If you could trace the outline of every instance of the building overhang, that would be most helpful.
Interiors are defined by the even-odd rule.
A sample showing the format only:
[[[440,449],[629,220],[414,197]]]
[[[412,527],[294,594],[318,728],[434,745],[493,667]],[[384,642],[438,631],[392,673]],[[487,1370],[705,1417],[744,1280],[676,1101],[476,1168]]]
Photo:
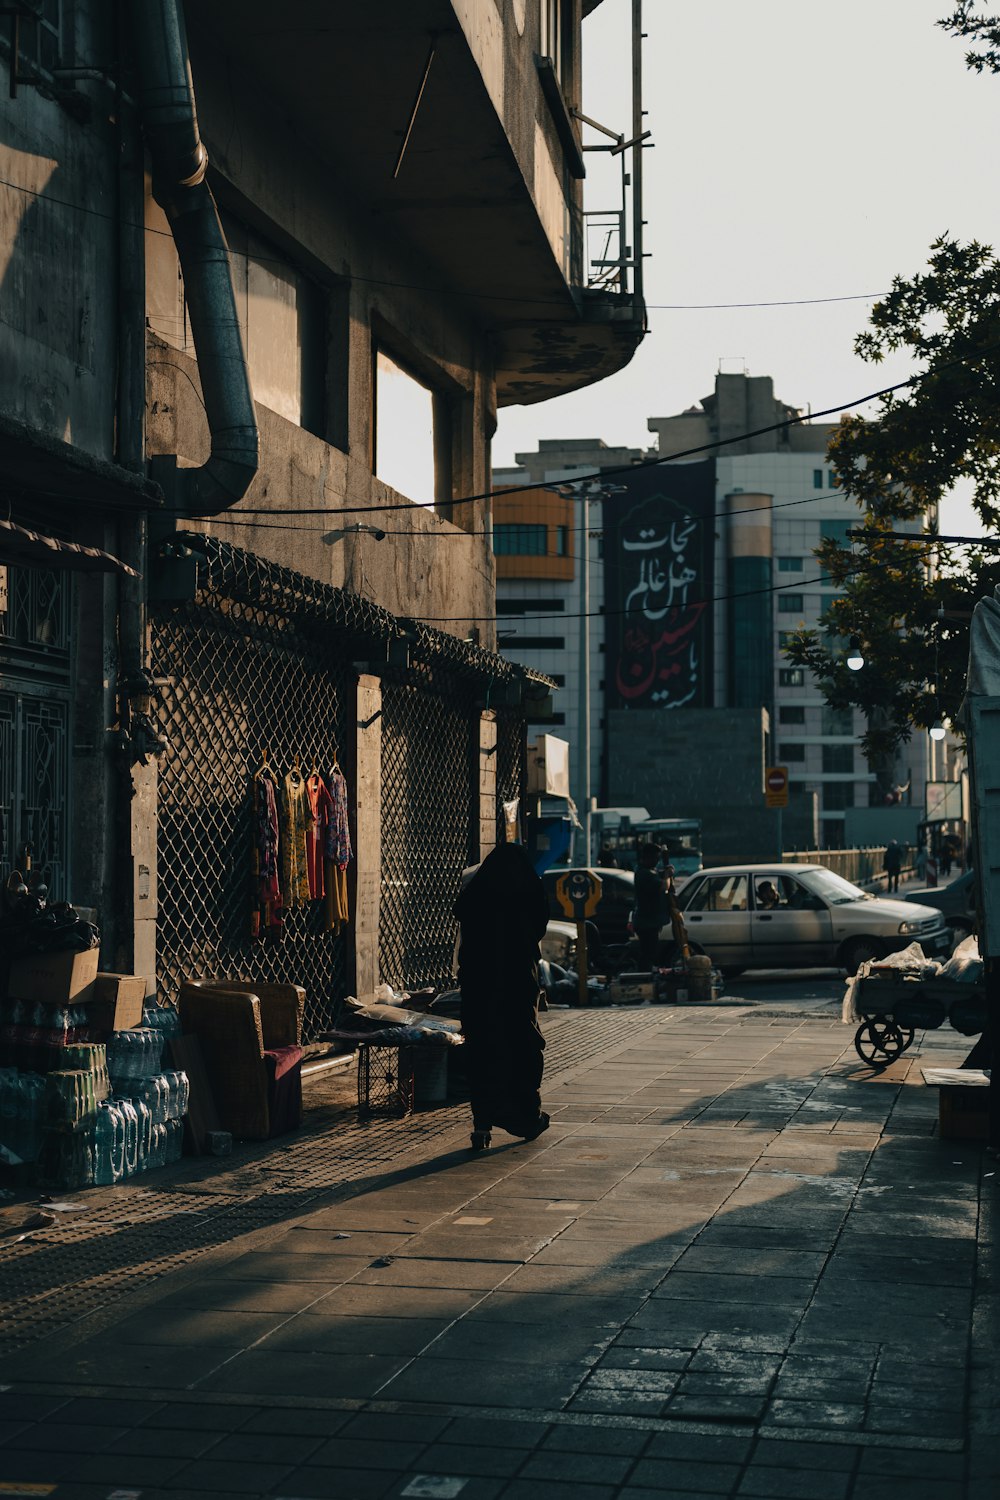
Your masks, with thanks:
[[[531,188],[503,120],[506,36],[480,44],[478,61],[450,0],[383,0],[378,6],[330,6],[329,0],[287,0],[279,12],[264,0],[213,0],[212,5],[187,7],[196,91],[200,57],[222,56],[258,80],[327,177],[329,191],[409,262],[414,288],[445,295],[492,337],[498,352],[498,404],[539,401],[595,382],[627,364],[644,333],[644,310],[630,295],[594,298],[569,282],[544,228]],[[538,95],[523,104],[534,116],[549,111],[533,59],[521,76]]]
[[[72,520],[73,510],[78,508],[141,511],[162,506],[164,496],[160,487],[143,476],[38,431],[11,417],[0,414],[0,491],[7,503],[34,513],[39,505],[47,507],[54,503],[66,507],[66,518]]]

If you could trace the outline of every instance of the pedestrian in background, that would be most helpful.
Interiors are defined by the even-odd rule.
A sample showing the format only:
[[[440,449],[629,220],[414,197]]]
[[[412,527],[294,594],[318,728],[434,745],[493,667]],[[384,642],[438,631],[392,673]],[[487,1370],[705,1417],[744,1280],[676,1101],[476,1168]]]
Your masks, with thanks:
[[[886,849],[883,860],[883,867],[887,876],[887,889],[889,893],[898,891],[902,856],[902,851],[897,840],[891,839]]]
[[[665,896],[665,884],[656,869],[660,856],[658,846],[646,843],[638,849],[638,863],[634,883],[634,911],[633,924],[639,943],[641,966],[651,970],[656,963],[659,947],[659,934],[664,916]]]
[[[548,923],[548,902],[543,886],[523,846],[503,843],[491,851],[466,882],[453,908],[460,924],[458,978],[462,996],[461,1019],[473,1117],[472,1148],[478,1151],[490,1146],[493,1125],[529,1141],[548,1128],[549,1116],[541,1111],[540,1089],[545,1042],[538,1024],[539,944]]]

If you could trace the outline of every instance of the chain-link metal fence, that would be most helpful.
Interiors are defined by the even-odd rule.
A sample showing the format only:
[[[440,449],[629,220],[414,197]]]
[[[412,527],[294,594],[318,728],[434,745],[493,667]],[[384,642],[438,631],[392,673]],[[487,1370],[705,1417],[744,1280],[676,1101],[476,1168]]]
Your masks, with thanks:
[[[474,836],[478,834],[478,709],[467,686],[453,681],[430,686],[383,681],[382,752],[380,971],[384,982],[408,988],[446,982],[452,973],[456,928],[452,909],[460,887],[461,870],[476,858]]]
[[[194,602],[156,603],[152,615],[152,667],[160,690],[160,722],[169,742],[159,777],[159,968],[162,995],[175,998],[183,978],[219,977],[295,981],[307,988],[306,1041],[333,1023],[347,982],[345,941],[323,932],[322,913],[314,904],[286,911],[283,937],[278,942],[250,941],[252,900],[251,779],[265,757],[282,776],[298,757],[302,770],[327,769],[334,746],[346,746],[354,727],[350,663],[363,662],[382,678],[381,861],[379,956],[381,980],[405,988],[446,982],[452,974],[455,928],[452,912],[463,868],[476,858],[479,833],[479,725],[481,710],[497,683],[511,689],[521,671],[484,649],[414,621],[401,621],[374,604],[204,535],[182,532],[161,548],[160,597],[176,586],[169,570],[196,555],[198,587]],[[524,711],[512,706],[499,711],[496,762],[499,800],[524,799]]]
[[[496,791],[497,807],[496,836],[498,844],[506,839],[505,805],[516,801],[518,824],[523,838],[525,809],[526,755],[526,726],[522,710],[500,710],[496,717],[497,744],[496,755]]]
[[[183,979],[213,977],[300,983],[307,991],[304,1037],[307,1041],[333,1023],[346,987],[345,940],[324,930],[322,902],[286,907],[281,938],[250,940],[254,887],[252,832],[252,779],[267,754],[270,767],[282,778],[297,760],[305,775],[315,766],[326,773],[338,747],[347,743],[348,683],[344,664],[329,635],[307,629],[300,618],[204,590],[196,603],[157,607],[152,618],[152,667],[160,686],[160,722],[170,744],[160,768],[158,795],[158,967],[162,997],[175,1000]]]

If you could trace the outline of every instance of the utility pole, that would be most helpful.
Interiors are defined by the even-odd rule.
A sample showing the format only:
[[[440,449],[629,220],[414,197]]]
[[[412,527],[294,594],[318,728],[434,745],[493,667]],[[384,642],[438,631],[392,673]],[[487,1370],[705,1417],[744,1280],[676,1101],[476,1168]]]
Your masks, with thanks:
[[[580,541],[579,554],[579,611],[580,615],[579,656],[578,742],[579,770],[577,779],[578,799],[578,816],[582,825],[585,856],[576,863],[590,865],[592,858],[591,761],[590,641],[589,532],[590,497],[586,485],[580,488],[582,516],[582,524],[579,530]]]
[[[632,0],[632,96],[633,106],[632,129],[632,199],[633,217],[632,240],[633,278],[632,293],[637,302],[641,303],[643,296],[644,273],[643,236],[643,137],[645,130],[642,103],[642,0]]]

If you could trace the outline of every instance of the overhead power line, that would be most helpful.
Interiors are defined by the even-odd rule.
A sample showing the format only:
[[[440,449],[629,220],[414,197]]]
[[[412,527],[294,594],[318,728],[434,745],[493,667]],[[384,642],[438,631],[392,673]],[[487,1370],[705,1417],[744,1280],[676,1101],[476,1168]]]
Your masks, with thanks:
[[[340,514],[334,509],[286,511],[253,511],[240,509],[225,512],[204,520],[223,525],[257,529],[289,531],[304,535],[314,535],[318,528],[314,526],[297,526],[277,521],[243,520],[247,516],[265,515],[272,516],[286,515],[325,518]],[[397,529],[379,528],[385,536],[423,537],[435,540],[489,535],[495,533],[497,525],[511,525],[516,527],[541,523],[515,521],[494,523],[490,528],[462,528],[457,526],[447,531],[428,531],[412,528]],[[819,491],[800,499],[772,502],[771,510],[828,502],[833,495],[846,498],[840,489]],[[689,517],[699,524],[706,524],[744,514],[760,514],[758,506],[713,511]],[[586,525],[575,525],[566,528],[570,535],[577,536],[586,531],[592,534],[601,529],[590,520]],[[547,551],[543,553],[497,555],[555,559],[566,554]],[[527,495],[542,486],[526,486],[521,491]],[[410,510],[423,508],[411,503]]]
[[[438,513],[445,509],[509,495],[523,494],[528,490],[549,489],[593,483],[599,486],[610,478],[635,474],[643,470],[681,461],[744,441],[812,422],[816,419],[834,415],[916,385],[951,368],[977,362],[1000,349],[999,342],[986,346],[977,353],[961,356],[869,393],[815,412],[809,411],[725,438],[714,439],[682,450],[628,464],[608,466],[572,479],[491,488],[484,491],[434,502],[433,510]],[[334,516],[356,514],[376,515],[413,510],[415,501],[375,505],[305,508],[284,512],[298,516],[311,515]],[[266,510],[241,509],[240,515],[254,514],[275,515],[273,507]],[[178,512],[189,514],[180,507],[164,507],[162,513]],[[588,497],[579,494],[573,498],[581,502]]]
[[[353,281],[365,284],[450,298],[460,297],[499,303],[507,302],[539,307],[545,306],[566,308],[566,297],[533,297],[476,289],[459,291],[452,285],[431,285],[369,276],[352,272],[342,275],[331,272],[338,281]],[[887,294],[883,292],[798,298],[678,304],[644,303],[648,310],[689,311],[794,307],[874,300]],[[0,185],[50,205],[109,222],[119,223],[119,217],[105,210],[48,194],[42,190],[30,188],[8,179],[0,178]],[[173,238],[170,230],[122,219],[122,223],[127,227],[169,240]],[[288,267],[289,259],[255,252],[252,258],[259,263]]]
[[[420,615],[420,623],[437,624],[495,623],[502,634],[510,632],[514,623],[542,623],[553,627],[565,621],[575,621],[586,619],[625,617],[637,613],[631,610],[601,610],[573,613],[552,611],[531,615],[467,615],[440,617]],[[813,578],[801,579],[788,583],[710,595],[706,598],[693,601],[678,607],[679,611],[745,597],[776,594],[787,590],[798,591],[809,585],[829,581],[821,574]]]

